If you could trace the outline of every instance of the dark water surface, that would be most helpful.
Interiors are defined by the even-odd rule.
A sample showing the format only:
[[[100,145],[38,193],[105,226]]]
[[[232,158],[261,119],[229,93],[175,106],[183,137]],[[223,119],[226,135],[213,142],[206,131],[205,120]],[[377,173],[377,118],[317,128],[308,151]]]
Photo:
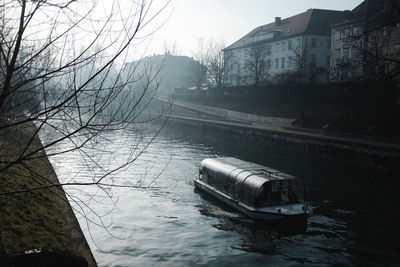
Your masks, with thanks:
[[[86,200],[95,211],[85,211],[76,206],[79,219],[99,266],[258,266],[271,265],[282,266],[313,265],[317,266],[344,265],[366,265],[372,266],[400,264],[399,216],[400,190],[396,177],[383,171],[374,171],[361,166],[304,157],[301,152],[281,152],[255,144],[246,144],[213,138],[167,130],[158,137],[131,169],[117,175],[119,183],[131,184],[139,179],[140,184],[153,184],[151,189],[113,188],[112,192],[116,205],[109,198]],[[309,218],[306,231],[298,231],[254,222],[206,197],[194,192],[193,178],[198,174],[198,167],[201,159],[213,156],[232,156],[272,167],[294,175],[304,177],[308,186],[308,197],[315,214]],[[92,175],[82,171],[76,157],[62,155],[51,160],[60,180],[66,180],[72,175]],[[85,188],[80,191],[65,190],[75,196],[94,191]],[[84,220],[80,213],[84,213],[95,221]],[[108,226],[108,232],[102,227],[97,227],[96,222]],[[94,212],[105,215],[100,222]]]

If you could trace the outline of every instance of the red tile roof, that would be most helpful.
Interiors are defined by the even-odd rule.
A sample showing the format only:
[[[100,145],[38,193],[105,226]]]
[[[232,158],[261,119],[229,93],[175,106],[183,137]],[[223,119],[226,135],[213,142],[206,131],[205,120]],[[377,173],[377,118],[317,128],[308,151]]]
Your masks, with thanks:
[[[274,22],[256,28],[246,35],[225,49],[225,50],[237,48],[249,45],[253,42],[251,37],[258,33],[263,32],[273,32],[277,33],[274,38],[267,40],[269,41],[273,41],[282,39],[303,34],[328,35],[330,36],[331,32],[330,25],[338,22],[344,19],[344,11],[325,10],[317,9],[310,9],[305,12],[299,14],[282,20],[278,23]]]
[[[334,27],[346,24],[373,18],[376,15],[380,16],[380,14],[384,9],[386,5],[390,4],[390,1],[384,0],[365,0],[360,4],[352,10],[347,12],[345,18],[341,21],[336,24],[332,25]]]

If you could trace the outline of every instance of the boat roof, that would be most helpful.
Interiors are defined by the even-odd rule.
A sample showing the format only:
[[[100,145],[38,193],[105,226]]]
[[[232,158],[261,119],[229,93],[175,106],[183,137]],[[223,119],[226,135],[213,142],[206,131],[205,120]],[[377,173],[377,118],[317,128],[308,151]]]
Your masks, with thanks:
[[[220,157],[216,158],[208,158],[203,160],[200,165],[200,170],[204,171],[210,169],[214,171],[226,174],[228,176],[237,176],[241,174],[247,173],[247,177],[252,176],[254,179],[256,175],[259,180],[269,181],[276,180],[293,179],[297,178],[293,176],[272,168],[260,165],[255,163],[249,162],[232,157]]]

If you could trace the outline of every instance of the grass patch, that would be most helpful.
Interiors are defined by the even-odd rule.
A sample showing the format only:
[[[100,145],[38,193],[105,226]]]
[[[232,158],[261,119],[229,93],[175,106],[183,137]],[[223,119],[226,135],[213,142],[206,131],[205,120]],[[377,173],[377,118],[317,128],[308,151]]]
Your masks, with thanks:
[[[68,252],[68,241],[63,219],[60,209],[55,200],[57,191],[53,189],[41,189],[23,193],[16,193],[4,195],[0,195],[0,254],[7,255],[11,255],[23,252],[24,250],[36,248],[49,249],[59,252]],[[39,151],[29,159],[13,164],[9,168],[4,169],[9,163],[17,160],[31,138],[35,128],[28,124],[11,127],[7,127],[14,121],[4,120],[0,122],[0,170],[3,169],[0,173],[0,194],[7,192],[13,192],[23,190],[30,190],[35,187],[52,184],[47,179],[48,167],[41,158],[35,158],[35,156],[44,156],[43,152]],[[37,136],[34,141],[27,151],[27,154],[40,148],[40,142]]]

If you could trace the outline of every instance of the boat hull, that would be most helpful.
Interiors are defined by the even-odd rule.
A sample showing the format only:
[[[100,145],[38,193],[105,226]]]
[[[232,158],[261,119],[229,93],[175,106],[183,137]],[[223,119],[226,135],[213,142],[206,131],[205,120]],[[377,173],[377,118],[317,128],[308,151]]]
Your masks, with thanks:
[[[279,212],[267,211],[260,209],[254,208],[249,206],[244,203],[238,201],[209,185],[200,180],[199,178],[194,179],[195,188],[200,190],[210,195],[229,206],[251,218],[255,220],[260,220],[273,222],[284,221],[291,221],[293,220],[306,222],[307,217],[305,212],[300,212],[296,213],[294,212],[287,214]],[[280,211],[280,208],[286,206],[280,206],[275,208]]]

